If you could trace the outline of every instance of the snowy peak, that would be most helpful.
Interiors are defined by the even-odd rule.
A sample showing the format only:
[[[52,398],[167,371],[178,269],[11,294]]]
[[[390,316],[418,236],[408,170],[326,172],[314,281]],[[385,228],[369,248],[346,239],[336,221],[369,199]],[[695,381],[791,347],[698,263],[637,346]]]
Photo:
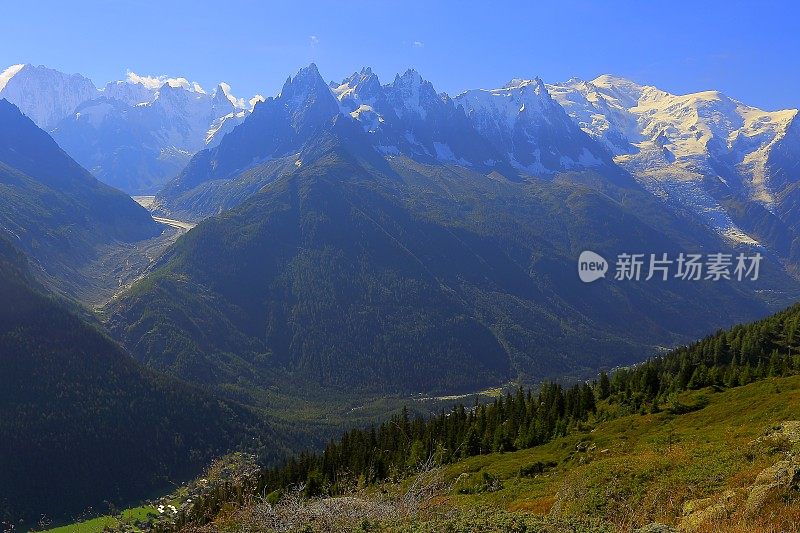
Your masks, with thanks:
[[[106,84],[102,91],[102,95],[124,103],[131,106],[143,103],[149,103],[154,99],[157,93],[155,90],[151,89],[140,83],[133,83],[126,81],[114,81]]]
[[[406,70],[403,74],[396,74],[395,78],[391,85],[394,89],[409,88],[417,88],[428,82],[425,81],[416,69],[411,68]]]
[[[332,88],[334,87],[349,88],[364,87],[364,85],[378,80],[377,75],[372,71],[371,67],[365,66],[359,71],[354,73],[339,84],[332,84]],[[342,89],[334,91],[337,95],[341,95]]]
[[[143,76],[129,71],[124,80],[108,82],[102,89],[97,89],[92,81],[78,74],[67,74],[42,66],[19,64],[5,69],[0,75],[0,97],[8,99],[41,128],[51,132],[60,121],[72,115],[81,104],[102,97],[119,101],[129,106],[149,105],[160,99],[159,105],[176,112],[182,110],[189,114],[209,115],[209,123],[205,125],[204,131],[208,131],[213,122],[225,115],[250,108],[260,97],[247,102],[232,95],[229,84],[221,83],[211,96],[197,83],[182,77],[154,76]],[[203,107],[211,106],[215,111],[207,113],[193,108],[198,106]],[[214,104],[210,103],[219,93],[219,97]]]
[[[514,79],[499,89],[477,89],[464,92],[455,97],[455,102],[462,107],[478,131],[499,150],[506,154],[512,164],[527,172],[541,174],[600,166],[608,162],[608,157],[603,148],[595,143],[576,127],[558,103],[553,100],[541,78],[527,79]]]
[[[61,119],[73,111],[78,104],[97,96],[98,92],[92,81],[78,74],[69,75],[43,66],[16,65],[5,70],[0,77],[0,98],[5,98],[15,105],[41,128],[49,131]]]
[[[377,76],[372,71],[370,67],[364,67],[360,72],[356,72],[344,80],[339,84],[331,84],[331,88],[339,100],[350,107],[363,103],[372,103],[378,98],[383,96],[383,90]]]
[[[543,82],[539,77],[536,77],[532,79],[515,78],[511,80],[502,87],[502,89],[512,90],[515,89],[527,89],[538,95],[542,95],[548,93]]]
[[[590,82],[575,80],[549,87],[556,99],[585,132],[606,144],[621,164],[644,171],[654,171],[667,166],[676,167],[702,175],[715,174],[719,161],[726,161],[735,167],[747,160],[752,161],[757,154],[784,135],[796,111],[766,112],[743,104],[713,90],[680,95],[675,95],[651,86],[643,86],[622,78],[604,75]]]
[[[244,99],[235,97],[231,91],[231,86],[224,82],[218,83],[218,85],[213,94],[215,105],[222,109],[227,106],[226,101],[235,109],[246,109],[247,105]]]
[[[315,64],[311,63],[308,67],[301,68],[296,75],[287,79],[280,93],[279,98],[290,108],[304,105],[310,101],[321,97],[332,96],[332,92],[321,76]]]
[[[589,82],[590,88],[598,94],[602,94],[606,97],[610,97],[618,101],[623,105],[630,107],[637,102],[645,90],[658,90],[651,86],[643,86],[625,78],[609,75],[602,75]],[[579,80],[575,80],[581,83],[586,83]]]
[[[66,151],[103,181],[131,193],[152,193],[182,168],[194,153],[208,146],[214,146],[249,115],[250,108],[244,100],[234,96],[229,85],[221,82],[210,95],[197,83],[182,77],[143,76],[129,71],[125,80],[110,82],[101,90],[95,90],[73,108],[49,130]],[[50,97],[46,92],[33,92],[32,97],[46,103]]]
[[[792,150],[785,141],[797,110],[769,112],[748,106],[714,90],[678,95],[651,86],[643,85],[616,76],[604,75],[589,82],[574,79],[547,87],[580,128],[607,147],[615,156],[615,162],[627,169],[644,187],[667,202],[695,212],[700,219],[734,242],[752,245],[758,241],[742,227],[748,223],[739,213],[727,211],[723,198],[732,197],[757,204],[766,211],[777,212],[781,189],[791,178],[790,173],[780,169],[800,164],[800,143]],[[772,156],[777,148],[781,151],[781,157]]]
[[[330,122],[340,112],[339,103],[332,90],[320,75],[316,65],[313,63],[302,69],[293,77],[288,78],[283,87],[279,96],[274,101],[285,108],[289,115],[292,128],[296,131],[303,132],[317,129],[321,124]]]
[[[23,64],[16,64],[18,65],[13,65],[5,70],[0,74],[0,91],[2,91],[11,79],[23,69],[27,65]]]
[[[507,120],[512,123],[522,115],[530,117],[534,120],[540,120],[549,121],[553,118],[552,113],[557,113],[558,105],[553,101],[543,83],[538,77],[530,80],[514,79],[499,89],[481,89],[469,90],[455,97],[455,101],[463,106],[467,114],[478,114],[485,113],[489,110],[494,113],[502,115]]]
[[[360,72],[355,72],[339,84],[331,83],[331,88],[339,101],[342,114],[348,114],[362,125],[363,129],[369,133],[374,133],[381,129],[385,121],[384,115],[390,107],[387,103],[385,92],[378,78],[369,67],[363,67]]]
[[[627,109],[637,104],[642,88],[633,84],[610,85],[612,77],[602,76],[591,82],[573,78],[562,84],[547,85],[548,91],[583,131],[604,144],[615,155],[630,153],[636,150],[633,146],[641,137],[636,117],[629,113]],[[621,86],[625,90],[617,90]]]
[[[280,94],[275,101],[284,106],[290,116],[293,127],[301,129],[313,122],[330,119],[339,113],[339,104],[333,92],[320,74],[316,64],[312,63],[310,65],[299,70],[293,77],[289,77],[284,84]]]
[[[430,82],[423,79],[415,69],[409,69],[402,75],[398,74],[392,83],[385,87],[387,96],[396,114],[400,117],[415,116],[424,119],[429,112],[443,104],[443,100],[439,96]]]

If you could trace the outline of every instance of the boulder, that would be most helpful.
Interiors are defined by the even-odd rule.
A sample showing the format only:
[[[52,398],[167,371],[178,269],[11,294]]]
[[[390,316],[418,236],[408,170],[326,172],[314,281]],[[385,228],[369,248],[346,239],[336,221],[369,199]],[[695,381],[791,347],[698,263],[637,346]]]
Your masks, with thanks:
[[[683,516],[680,523],[680,530],[690,532],[705,530],[709,524],[725,520],[731,516],[736,509],[735,501],[736,499],[736,492],[732,490],[728,490],[718,497],[711,497],[687,501],[684,505],[683,510]]]
[[[763,470],[757,477],[749,492],[745,508],[746,512],[750,515],[758,514],[767,502],[787,490],[797,490],[800,485],[800,459],[792,456],[787,459],[782,460]]]

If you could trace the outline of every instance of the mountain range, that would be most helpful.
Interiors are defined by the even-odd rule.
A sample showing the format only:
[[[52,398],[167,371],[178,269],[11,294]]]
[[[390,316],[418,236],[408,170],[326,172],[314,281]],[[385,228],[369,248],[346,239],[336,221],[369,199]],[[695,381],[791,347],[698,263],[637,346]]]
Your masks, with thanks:
[[[87,78],[24,64],[0,74],[0,291],[6,296],[0,310],[0,354],[11,371],[0,375],[0,444],[11,480],[0,493],[0,506],[30,518],[32,493],[72,494],[55,512],[68,514],[108,493],[117,501],[140,496],[168,479],[186,475],[213,454],[235,446],[257,429],[266,447],[283,448],[262,415],[280,410],[273,395],[326,402],[473,392],[510,383],[584,379],[599,369],[626,365],[716,329],[763,316],[798,299],[798,195],[800,148],[796,111],[764,112],[712,92],[678,96],[610,76],[549,85],[538,79],[514,79],[502,87],[448,96],[412,69],[383,84],[369,67],[336,82],[326,82],[313,63],[287,79],[279,95],[246,103],[222,83],[211,95],[186,80],[135,76],[98,89]],[[587,249],[611,259],[622,253],[762,253],[761,276],[757,281],[661,281],[581,283],[575,261]],[[156,192],[152,209],[157,216],[198,223],[162,252],[148,254],[125,283],[119,271],[129,259],[97,262],[111,251],[158,240],[165,228],[127,194]],[[86,302],[98,276],[120,278],[98,315],[62,297]],[[64,460],[52,452],[59,434],[78,467],[59,478]],[[137,469],[127,488],[119,486],[127,462]],[[141,436],[147,447],[130,446]]]
[[[65,74],[42,66],[14,65],[0,74],[0,96],[15,104],[42,129],[49,132],[70,155],[102,181],[131,194],[152,194],[182,169],[191,156],[202,148],[216,144],[222,136],[243,120],[259,97],[246,101],[233,95],[229,84],[221,83],[210,94],[196,83],[191,83],[184,78],[146,77],[129,72],[127,80],[110,82],[100,89],[84,76]]]
[[[465,391],[508,380],[583,375],[591,368],[624,364],[664,346],[726,324],[733,313],[744,320],[797,297],[796,284],[780,251],[768,251],[763,280],[753,285],[714,282],[583,286],[572,273],[579,252],[589,248],[610,256],[627,251],[694,252],[753,250],[757,243],[733,238],[684,205],[669,203],[641,184],[641,178],[616,162],[612,150],[577,124],[540,81],[515,80],[498,90],[468,92],[455,98],[439,93],[414,70],[383,86],[368,68],[339,83],[326,83],[313,64],[286,81],[280,95],[257,104],[252,114],[217,146],[200,152],[156,197],[156,209],[166,215],[204,220],[161,258],[157,270],[109,305],[109,328],[146,364],[200,382],[229,385],[244,378],[256,389],[266,387],[277,373],[325,387],[391,393]]]
[[[590,82],[574,79],[562,84],[547,86],[554,97],[584,131],[606,147],[614,156],[614,161],[627,170],[648,190],[676,209],[685,209],[730,240],[750,244],[763,244],[794,264],[798,263],[800,241],[798,237],[798,177],[800,173],[800,122],[797,109],[769,112],[761,110],[732,99],[717,91],[708,91],[685,95],[673,95],[652,86],[642,86],[627,80],[610,76],[601,76]]]
[[[575,79],[550,85],[537,78],[513,80],[501,88],[469,90],[450,98],[411,69],[384,86],[368,66],[342,81],[318,85],[314,97],[332,113],[335,108],[359,122],[384,155],[401,154],[484,167],[509,165],[521,173],[540,176],[607,165],[622,167],[645,188],[676,210],[686,210],[730,241],[764,245],[794,264],[800,258],[796,177],[800,164],[797,110],[763,111],[732,99],[714,90],[680,96],[607,74],[590,81]],[[111,82],[99,89],[83,75],[68,75],[42,66],[14,65],[0,74],[0,98],[8,99],[57,140],[60,146],[102,181],[132,194],[153,194],[177,176],[160,195],[164,213],[169,211],[197,220],[239,203],[263,184],[258,167],[268,163],[267,175],[284,168],[303,137],[251,150],[255,159],[238,161],[235,168],[224,167],[187,189],[184,167],[195,153],[215,146],[250,114],[260,95],[246,101],[233,95],[225,82],[209,94],[184,78],[144,77],[129,72],[127,80]],[[221,178],[245,170],[252,171],[240,188]],[[277,100],[304,98],[286,85]],[[294,84],[305,86],[302,77]]]
[[[797,177],[800,167],[797,110],[767,112],[739,103],[715,91],[680,96],[606,75],[589,82],[574,80],[549,86],[538,79],[513,80],[500,89],[467,91],[452,98],[438,92],[414,70],[398,76],[392,83],[383,86],[371,69],[365,68],[339,83],[331,83],[327,92],[319,83],[313,97],[322,114],[336,114],[334,99],[339,101],[339,114],[348,115],[362,125],[378,152],[496,171],[510,177],[513,173],[546,177],[560,172],[613,167],[625,173],[675,211],[684,211],[731,242],[765,246],[794,265],[798,259]],[[198,158],[160,192],[158,203],[164,212],[199,219],[234,205],[269,181],[274,174],[294,163],[292,157],[305,138],[301,131],[292,142],[270,148],[261,145],[237,161],[200,178]],[[285,105],[288,86],[266,106]],[[226,179],[239,174],[239,185]],[[217,150],[208,150],[212,162]]]
[[[385,84],[367,67],[338,82],[326,82],[313,64],[287,79],[278,96],[253,100],[252,110],[223,83],[211,94],[182,78],[144,78],[132,74],[99,90],[81,76],[67,76],[43,67],[17,66],[3,72],[0,93],[15,96],[43,126],[52,126],[53,138],[80,162],[93,159],[98,176],[115,167],[141,180],[158,166],[159,177],[148,188],[167,178],[165,161],[180,172],[157,192],[152,210],[159,215],[202,223],[151,264],[143,281],[110,302],[105,314],[110,329],[141,361],[184,378],[219,385],[246,378],[260,389],[278,373],[314,377],[320,384],[408,392],[411,382],[424,391],[471,388],[510,379],[573,374],[632,361],[648,351],[729,323],[759,316],[796,296],[796,111],[763,112],[713,92],[679,96],[610,76],[549,85],[538,79],[514,79],[501,88],[470,90],[450,98],[412,68]],[[762,251],[766,274],[758,284],[581,285],[569,273],[583,248],[611,255],[626,251]],[[16,202],[5,225],[11,235],[18,233]],[[139,239],[153,233],[151,220],[136,224]],[[344,315],[351,324],[373,317],[347,333],[337,326]],[[35,254],[37,241],[29,239],[27,250],[43,264],[55,264]],[[624,319],[632,312],[641,318],[633,329]],[[38,100],[30,96],[47,87]]]

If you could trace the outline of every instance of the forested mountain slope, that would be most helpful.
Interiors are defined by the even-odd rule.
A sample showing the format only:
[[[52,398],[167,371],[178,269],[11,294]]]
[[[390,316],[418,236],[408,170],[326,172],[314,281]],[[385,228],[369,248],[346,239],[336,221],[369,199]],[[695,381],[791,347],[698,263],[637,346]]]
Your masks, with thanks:
[[[73,518],[88,508],[103,509],[106,505],[128,503],[169,487],[170,483],[192,476],[213,458],[246,442],[253,447],[277,441],[271,429],[250,411],[234,403],[224,402],[197,388],[142,367],[96,326],[88,323],[34,281],[23,254],[5,239],[0,240],[0,422],[0,520],[30,525],[44,515],[51,519]]]
[[[204,490],[202,485],[190,484],[191,498],[176,496],[181,510],[175,517],[160,517],[153,523],[156,532],[238,530],[273,532],[292,528],[319,532],[332,530],[409,531],[592,531],[605,532],[796,531],[800,512],[800,419],[800,304],[765,319],[727,329],[643,363],[568,387],[546,382],[535,391],[512,390],[488,404],[461,405],[427,418],[412,418],[406,411],[377,426],[355,429],[330,442],[323,452],[299,454],[277,467],[260,469],[240,457],[227,460],[230,481],[225,490]]]
[[[81,268],[97,257],[103,248],[118,243],[130,243],[158,235],[162,231],[148,213],[128,196],[98,181],[60,149],[54,140],[6,100],[0,100],[0,229],[4,237],[10,239],[33,259],[36,272],[68,294],[76,294],[87,281]]]
[[[365,132],[348,117],[339,116],[305,144],[294,165],[240,206],[201,223],[173,246],[157,270],[108,306],[110,329],[146,364],[195,381],[259,390],[277,380],[300,388],[308,382],[340,390],[384,392],[447,392],[472,390],[518,378],[525,380],[592,374],[594,369],[635,361],[659,346],[698,336],[732,321],[766,315],[775,303],[790,301],[792,282],[770,258],[765,258],[763,279],[755,283],[665,281],[582,284],[574,273],[578,254],[591,248],[609,256],[628,251],[708,251],[730,249],[713,232],[669,212],[637,185],[621,186],[594,171],[566,173],[543,180],[512,181],[497,173],[488,175],[457,165],[428,164],[404,156],[386,156],[374,150]]]

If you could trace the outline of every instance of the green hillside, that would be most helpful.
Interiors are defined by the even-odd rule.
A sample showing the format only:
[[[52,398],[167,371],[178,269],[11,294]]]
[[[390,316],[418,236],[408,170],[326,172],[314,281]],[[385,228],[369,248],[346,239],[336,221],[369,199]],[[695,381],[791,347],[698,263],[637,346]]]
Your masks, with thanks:
[[[255,449],[263,446],[278,456],[284,453],[275,443],[280,441],[259,415],[232,402],[226,402],[201,389],[158,374],[142,366],[98,328],[74,313],[65,303],[47,293],[33,281],[24,256],[4,239],[0,239],[0,388],[0,521],[7,525],[30,524],[43,517],[59,521],[73,518],[89,510],[105,510],[110,505],[129,504],[196,474],[213,458],[245,443]]]
[[[188,380],[230,388],[254,404],[273,386],[289,387],[296,396],[312,386],[331,395],[430,394],[445,395],[475,391],[516,380],[535,384],[544,379],[574,379],[637,360],[661,346],[671,346],[735,322],[761,317],[794,300],[787,291],[794,285],[775,265],[764,265],[765,276],[757,283],[713,282],[581,283],[575,274],[575,258],[588,247],[608,255],[630,250],[712,250],[728,246],[706,230],[669,212],[640,188],[615,186],[602,175],[586,172],[560,176],[555,182],[541,180],[513,181],[499,175],[488,176],[465,168],[427,165],[402,157],[384,158],[360,144],[359,133],[339,123],[299,154],[300,163],[235,208],[204,221],[174,244],[151,274],[108,306],[108,324],[113,334],[145,364]]]
[[[800,420],[800,376],[770,378],[724,391],[709,388],[682,393],[677,399],[686,406],[705,406],[689,413],[634,414],[603,421],[597,418],[548,443],[515,452],[485,454],[461,460],[427,474],[413,474],[408,478],[374,487],[355,486],[343,496],[293,500],[289,494],[283,500],[250,498],[225,504],[205,531],[272,531],[269,521],[292,512],[306,521],[290,531],[337,531],[492,532],[550,532],[629,531],[655,522],[670,525],[684,531],[797,531],[800,524]],[[421,480],[428,484],[420,499],[409,502],[410,487]],[[763,480],[781,471],[791,473],[783,484],[770,485]],[[101,531],[98,521],[62,531]],[[600,410],[614,410],[609,404],[601,403]]]
[[[661,523],[643,531],[751,531],[798,531],[800,514],[800,305],[764,320],[732,328],[649,361],[566,389],[556,384],[545,384],[535,393],[517,392],[471,408],[461,406],[427,419],[398,415],[377,427],[352,430],[317,454],[302,454],[277,467],[241,469],[241,474],[211,488],[196,486],[175,500],[180,511],[170,517],[158,517],[156,531],[192,530],[200,526],[209,531],[625,531]]]
[[[11,240],[31,258],[37,275],[62,292],[73,297],[85,297],[96,284],[98,276],[112,276],[106,272],[87,272],[87,265],[102,255],[104,250],[154,237],[161,233],[161,229],[144,209],[125,194],[99,181],[67,155],[46,132],[40,129],[16,107],[5,100],[0,100],[0,235]]]

